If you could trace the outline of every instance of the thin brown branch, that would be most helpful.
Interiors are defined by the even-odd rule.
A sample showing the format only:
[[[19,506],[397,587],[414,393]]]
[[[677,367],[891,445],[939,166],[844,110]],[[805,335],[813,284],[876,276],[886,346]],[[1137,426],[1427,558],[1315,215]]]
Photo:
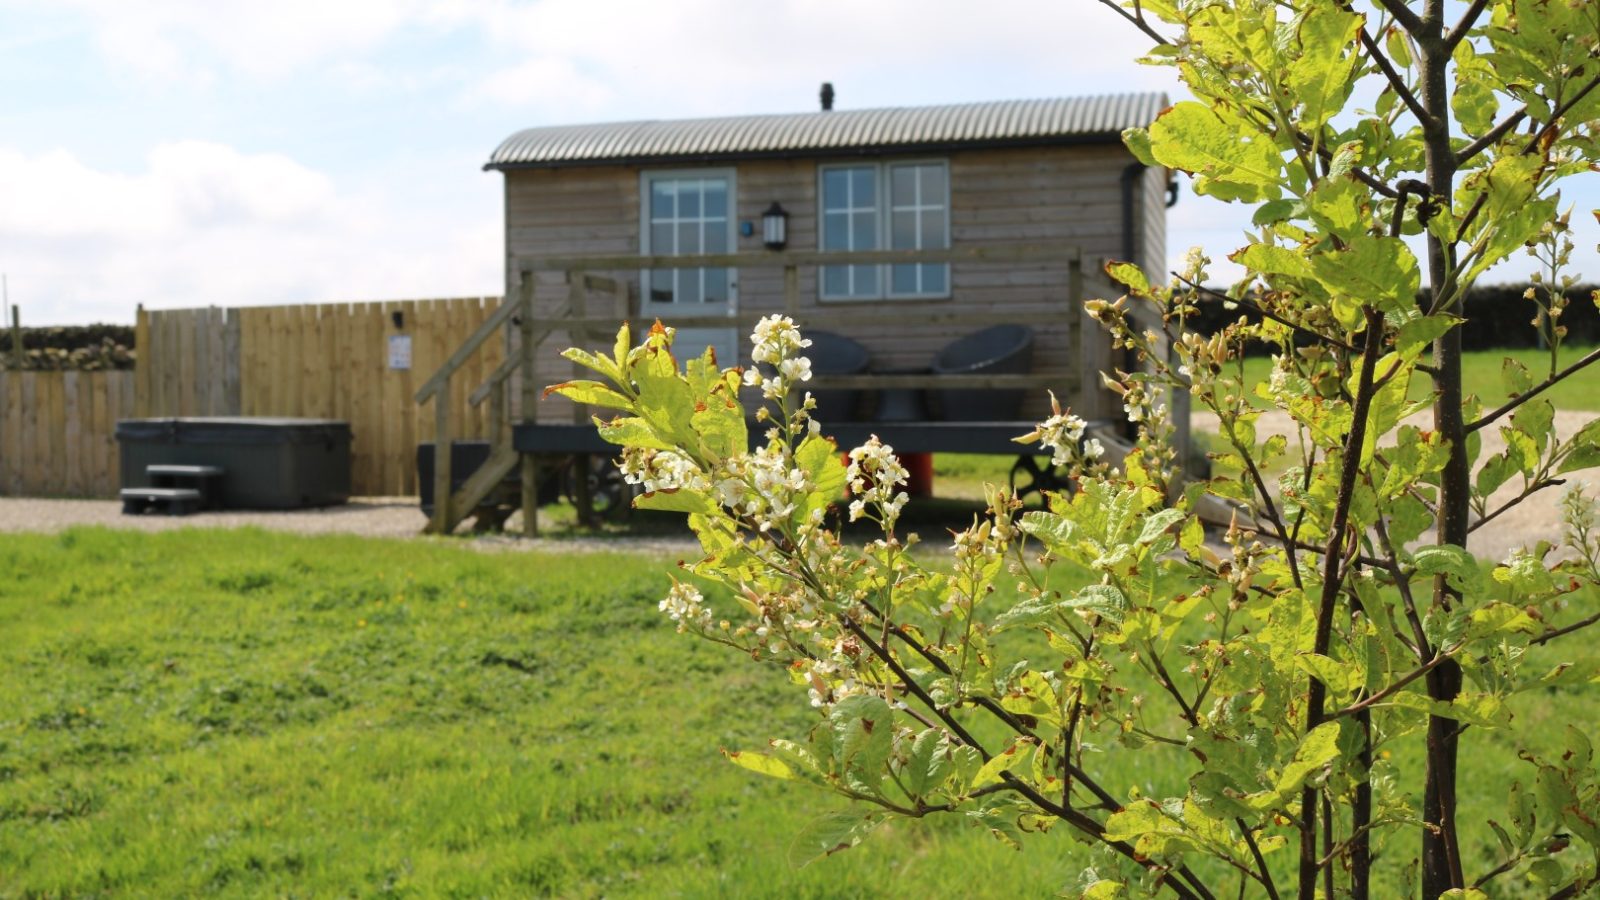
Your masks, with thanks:
[[[1419,121],[1425,123],[1432,121],[1433,117],[1422,105],[1398,71],[1394,69],[1392,64],[1364,26],[1359,29],[1360,42],[1367,48],[1369,55],[1389,82],[1391,87]]]
[[[1566,483],[1564,479],[1551,479],[1547,478],[1538,481],[1531,485],[1520,494],[1485,516],[1470,524],[1467,529],[1469,534],[1486,525],[1504,513],[1515,507],[1539,491],[1549,487],[1562,485]]]
[[[1429,672],[1450,658],[1449,653],[1439,653],[1422,665],[1415,668],[1388,686],[1364,699],[1327,715],[1329,720],[1355,714],[1379,704]]]
[[[1543,644],[1561,637],[1578,631],[1600,622],[1600,612],[1564,627],[1547,631],[1529,641],[1530,645],[1536,645]]]
[[[1527,391],[1467,425],[1466,431],[1469,434],[1487,426],[1571,375],[1600,360],[1600,348],[1597,348],[1576,362]]]
[[[1474,0],[1469,7],[1444,39],[1444,48],[1446,53],[1452,53],[1456,47],[1469,33],[1488,4],[1488,0]]]
[[[1457,166],[1463,166],[1489,147],[1493,145],[1521,123],[1527,117],[1528,109],[1525,105],[1509,115],[1481,136],[1456,153]]]
[[[1174,271],[1172,276],[1190,288],[1220,300],[1234,303],[1248,308],[1268,319],[1289,328],[1295,332],[1351,353],[1360,353],[1359,349],[1343,340],[1317,332],[1281,318],[1248,299],[1235,298],[1223,293],[1199,284]]]
[[[1379,4],[1403,26],[1406,31],[1414,33],[1421,31],[1425,26],[1422,18],[1408,8],[1402,0],[1378,0]]]
[[[1142,31],[1145,35],[1161,45],[1169,45],[1171,42],[1154,29],[1144,18],[1142,11],[1135,13],[1130,13],[1113,0],[1099,0],[1102,4],[1113,10]]]

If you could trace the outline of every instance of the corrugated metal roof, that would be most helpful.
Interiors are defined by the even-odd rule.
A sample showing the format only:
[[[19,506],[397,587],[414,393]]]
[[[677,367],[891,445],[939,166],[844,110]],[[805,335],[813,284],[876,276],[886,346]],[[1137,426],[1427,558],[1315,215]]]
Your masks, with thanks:
[[[494,152],[485,169],[553,167],[569,165],[728,159],[801,154],[825,155],[945,146],[1067,142],[1113,138],[1126,128],[1148,125],[1168,103],[1159,92],[1091,97],[1001,101],[941,106],[854,110],[665,121],[650,121],[530,128],[509,136]]]

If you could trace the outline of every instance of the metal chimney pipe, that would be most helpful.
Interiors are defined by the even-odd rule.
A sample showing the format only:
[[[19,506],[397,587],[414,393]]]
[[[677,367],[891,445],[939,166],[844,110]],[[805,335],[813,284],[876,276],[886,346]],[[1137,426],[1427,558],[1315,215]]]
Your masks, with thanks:
[[[822,111],[831,111],[833,108],[835,93],[834,88],[831,82],[824,82],[821,87],[820,94],[821,107]]]

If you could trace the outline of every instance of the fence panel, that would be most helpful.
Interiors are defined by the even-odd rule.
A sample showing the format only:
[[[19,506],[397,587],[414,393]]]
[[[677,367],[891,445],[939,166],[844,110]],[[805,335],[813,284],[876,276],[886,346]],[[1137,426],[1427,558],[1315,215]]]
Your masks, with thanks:
[[[118,419],[132,416],[135,381],[134,371],[0,371],[0,496],[115,497],[118,484],[115,426]]]
[[[418,409],[412,398],[417,386],[499,306],[499,297],[237,309],[228,311],[238,330],[238,408],[243,415],[336,418],[348,421],[352,429],[352,489],[358,495],[414,495],[417,491],[414,457],[416,443],[432,440],[434,428],[431,411]],[[465,396],[504,358],[501,343],[491,341],[474,367],[457,374],[452,429],[461,439],[487,439],[487,408],[468,408]],[[410,367],[391,367],[391,341],[396,337],[410,340]]]
[[[140,417],[184,416],[232,416],[241,415],[239,375],[239,311],[214,307],[195,309],[155,311],[140,310],[136,324],[137,374],[134,383]]]

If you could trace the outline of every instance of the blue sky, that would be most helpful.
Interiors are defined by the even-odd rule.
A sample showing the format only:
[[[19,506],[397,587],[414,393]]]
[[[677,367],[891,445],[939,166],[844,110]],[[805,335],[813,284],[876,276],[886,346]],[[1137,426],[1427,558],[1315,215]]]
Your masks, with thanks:
[[[880,0],[608,2],[601,0],[255,0],[0,0],[0,268],[28,323],[131,322],[136,303],[157,308],[497,294],[502,282],[500,176],[480,167],[502,137],[529,125],[809,110],[822,80],[835,82],[840,109],[1158,89],[1179,95],[1170,73],[1131,62],[1145,47],[1134,30],[1092,0]],[[1245,216],[1187,192],[1169,220],[1169,254],[1202,243],[1217,260],[1240,243]],[[1579,239],[1580,264],[1598,274],[1592,231]]]

